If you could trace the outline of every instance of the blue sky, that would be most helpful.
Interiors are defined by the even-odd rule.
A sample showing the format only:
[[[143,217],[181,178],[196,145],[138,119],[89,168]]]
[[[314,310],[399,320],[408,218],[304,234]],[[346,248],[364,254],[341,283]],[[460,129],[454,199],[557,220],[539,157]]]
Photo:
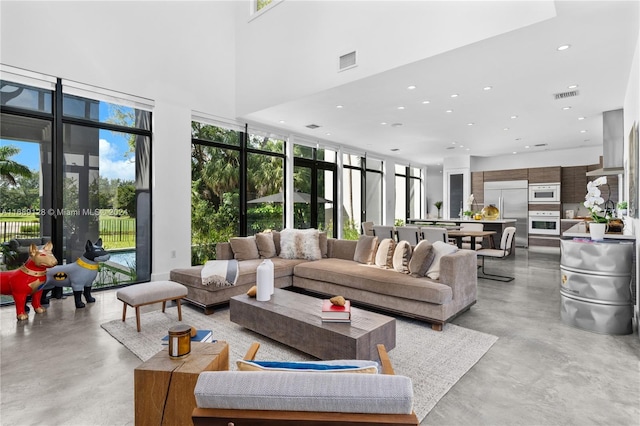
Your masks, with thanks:
[[[100,176],[110,179],[135,180],[135,160],[134,155],[130,153],[125,158],[125,154],[129,149],[127,139],[124,135],[109,131],[100,130],[99,135],[99,158]],[[12,145],[17,147],[22,151],[11,159],[32,169],[32,170],[40,171],[40,148],[38,143],[28,142],[22,142],[14,140],[0,139],[0,146]],[[100,119],[104,121],[109,114],[109,105],[101,101],[100,106]]]

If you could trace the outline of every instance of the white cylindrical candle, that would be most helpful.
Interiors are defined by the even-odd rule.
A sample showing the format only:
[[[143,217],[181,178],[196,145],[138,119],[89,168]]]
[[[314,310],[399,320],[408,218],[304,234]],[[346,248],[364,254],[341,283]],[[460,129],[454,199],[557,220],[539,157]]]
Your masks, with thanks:
[[[259,301],[266,301],[270,300],[271,292],[269,285],[269,279],[270,269],[267,263],[263,262],[257,267],[257,290],[256,299]]]

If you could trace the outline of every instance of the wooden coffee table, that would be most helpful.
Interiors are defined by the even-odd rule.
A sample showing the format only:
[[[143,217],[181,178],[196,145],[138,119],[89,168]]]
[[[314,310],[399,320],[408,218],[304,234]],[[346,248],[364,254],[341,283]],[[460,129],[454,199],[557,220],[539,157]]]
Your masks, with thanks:
[[[322,322],[321,317],[321,299],[285,290],[277,289],[269,301],[261,302],[244,294],[232,297],[230,301],[230,317],[231,321],[260,334],[323,360],[338,359],[360,359],[377,360],[378,356],[376,344],[384,344],[388,351],[396,347],[396,323],[395,318],[351,307],[351,323],[342,323]]]

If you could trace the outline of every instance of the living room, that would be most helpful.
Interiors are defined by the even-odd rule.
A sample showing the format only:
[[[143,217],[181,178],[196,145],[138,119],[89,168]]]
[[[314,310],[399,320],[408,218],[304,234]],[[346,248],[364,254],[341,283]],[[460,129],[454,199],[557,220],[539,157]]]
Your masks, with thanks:
[[[2,64],[32,73],[56,77],[153,101],[152,173],[150,177],[153,195],[150,246],[150,280],[167,280],[170,270],[191,265],[191,123],[195,116],[232,124],[259,123],[252,113],[297,100],[413,62],[549,19],[564,10],[562,4],[531,5],[536,14],[517,13],[518,2],[503,2],[520,21],[486,17],[485,34],[469,33],[465,39],[449,39],[463,28],[471,29],[482,8],[465,4],[466,14],[445,8],[437,11],[450,28],[441,37],[447,44],[434,47],[427,42],[430,33],[420,32],[426,9],[411,14],[412,1],[397,10],[377,5],[371,9],[358,2],[337,11],[321,2],[296,2],[285,0],[256,18],[249,18],[250,2],[2,2]],[[544,323],[531,309],[557,314],[554,296],[527,306],[529,300],[554,292],[555,284],[544,287],[532,275],[540,277],[545,264],[557,265],[557,256],[530,260],[528,253],[515,267],[519,291],[511,292],[511,302],[498,285],[488,284],[480,298],[493,303],[474,307],[456,323],[473,328],[476,320],[485,324],[479,330],[515,340],[518,328],[507,330],[511,309],[533,314],[524,329],[533,334],[532,318]],[[447,198],[443,176],[454,170],[477,171],[551,166],[574,166],[598,163],[603,148],[596,146],[581,147],[514,155],[511,150],[487,157],[469,155],[453,158],[448,150],[441,166],[420,163],[424,176],[423,216],[434,212],[433,201]],[[14,307],[2,307],[3,349],[2,374],[3,413],[8,395],[21,389],[12,376],[5,376],[5,369],[26,368],[47,375],[65,361],[64,350],[74,351],[83,341],[65,340],[69,330],[80,330],[74,322],[74,307],[66,302],[57,306],[61,328],[46,331],[66,348],[51,349],[56,341],[27,342],[36,330],[14,326]],[[108,336],[84,337],[93,350],[76,355],[82,360],[95,359],[95,370],[104,370],[98,378],[107,383],[136,367],[138,359]],[[458,424],[450,412],[478,404],[483,394],[481,382],[518,387],[524,384],[495,378],[501,370],[492,368],[465,376],[465,381],[477,380],[477,388],[454,386],[452,398],[427,416],[427,424]],[[638,37],[636,32],[631,56],[626,59],[625,80],[610,83],[616,88],[615,108],[624,108],[626,136],[640,115]],[[94,334],[103,333],[98,324],[119,317],[121,308],[112,291],[96,293],[97,303],[88,314],[77,314]],[[335,56],[357,48],[366,58],[367,50],[357,45],[361,37],[369,37],[380,57],[366,66],[365,60],[349,72],[335,73]],[[597,341],[599,336],[578,337],[576,347],[586,343],[598,347],[597,354],[613,361],[620,345],[637,349],[637,344],[630,340]],[[412,164],[411,154],[400,152],[397,157],[390,155],[391,143],[381,147],[359,148],[355,151],[377,154],[391,171],[396,164]],[[387,225],[396,217],[394,173],[388,173],[382,211]],[[132,377],[119,377],[129,399],[125,415],[112,418],[111,424],[132,423]],[[314,139],[331,146],[350,145],[325,135],[315,138],[289,130],[279,122],[275,129],[303,140]],[[302,51],[322,52],[323,58],[331,58],[332,76],[326,77],[317,62],[302,55]],[[498,365],[506,365],[509,354],[516,359],[535,345],[531,341],[506,349]],[[51,388],[45,397],[34,397],[42,411],[64,406],[63,400],[55,399]],[[20,366],[5,360],[23,350],[40,355]],[[519,419],[514,408],[507,416],[485,417],[486,424],[506,424]],[[83,424],[79,406],[73,405],[78,413],[56,418],[55,424]],[[559,384],[552,393],[540,397],[548,401],[561,393],[579,393],[579,387],[565,389]],[[88,390],[86,382],[78,381],[71,391],[78,396]],[[109,401],[116,389],[110,387],[99,392],[101,401]],[[108,414],[92,417],[91,424],[107,424]],[[264,26],[279,29],[272,40],[264,36]],[[30,388],[36,396],[38,379],[32,377]],[[546,354],[548,363],[557,362],[551,349]],[[56,381],[73,380],[73,370],[68,377],[54,376]],[[399,48],[407,37],[411,53]],[[335,41],[349,36],[350,47]],[[558,339],[567,339],[574,330],[566,330]],[[37,410],[31,402],[24,401],[22,407]],[[545,276],[550,283],[558,282],[556,275]],[[469,409],[467,421],[480,411]],[[607,355],[604,345],[618,348]],[[103,359],[98,353],[102,348],[110,354]],[[287,183],[287,193],[293,193],[293,183]],[[583,405],[597,405],[594,399],[588,399]],[[539,423],[554,423],[553,415]],[[270,43],[283,49],[264,49]],[[590,115],[600,115],[604,110],[593,110]],[[53,311],[40,324],[53,319]],[[9,408],[21,407],[14,399]],[[624,417],[612,423],[627,424]],[[89,376],[91,369],[86,366],[81,369]],[[608,375],[613,381],[621,371]],[[496,412],[497,396],[491,401]],[[637,4],[634,27],[637,31]],[[401,37],[394,33],[409,30]],[[313,115],[304,124],[313,123]],[[504,311],[493,316],[490,311]]]

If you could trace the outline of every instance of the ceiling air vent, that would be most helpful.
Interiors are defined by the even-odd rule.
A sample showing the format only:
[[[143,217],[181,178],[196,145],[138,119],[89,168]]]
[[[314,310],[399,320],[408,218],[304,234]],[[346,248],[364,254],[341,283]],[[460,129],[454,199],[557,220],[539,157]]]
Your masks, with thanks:
[[[557,100],[573,97],[580,95],[578,90],[574,90],[572,91],[557,93],[553,95],[555,100]]]
[[[314,124],[313,124],[306,125],[307,128],[312,129],[316,129],[320,127],[319,125]]]
[[[355,51],[348,53],[339,57],[339,71],[342,71],[356,66],[356,51]]]
[[[547,143],[539,143],[534,145],[536,147],[544,147],[548,145]]]

